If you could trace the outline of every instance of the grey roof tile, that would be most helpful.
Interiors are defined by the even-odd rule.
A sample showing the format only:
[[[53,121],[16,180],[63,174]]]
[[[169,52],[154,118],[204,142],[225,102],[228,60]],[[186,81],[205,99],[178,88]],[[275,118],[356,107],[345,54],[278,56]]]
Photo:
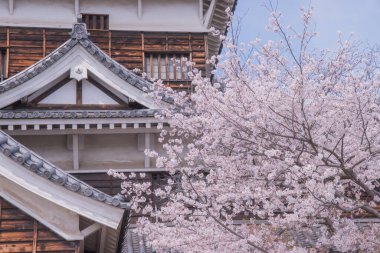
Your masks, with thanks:
[[[81,118],[122,118],[145,117],[153,117],[160,112],[160,109],[138,109],[134,110],[52,110],[0,110],[0,119],[16,119],[49,118],[53,119],[58,118],[70,118],[74,119]]]
[[[69,190],[103,203],[125,209],[129,208],[130,204],[124,200],[123,196],[119,195],[113,196],[108,195],[87,184],[42,158],[19,143],[2,131],[0,131],[0,152],[5,156],[13,160],[32,172],[44,178]],[[0,159],[8,159],[6,158],[0,156]]]

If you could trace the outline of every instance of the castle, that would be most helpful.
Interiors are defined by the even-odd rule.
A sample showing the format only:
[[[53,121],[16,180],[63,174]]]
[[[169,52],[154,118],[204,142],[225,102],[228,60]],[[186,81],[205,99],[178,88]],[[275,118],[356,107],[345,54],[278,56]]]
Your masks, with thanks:
[[[160,129],[169,127],[166,123],[153,116],[168,105],[170,99],[164,98],[159,103],[144,94],[151,84],[149,79],[160,79],[170,87],[192,91],[191,83],[187,74],[186,60],[191,60],[204,76],[210,76],[207,59],[221,51],[221,40],[209,33],[210,26],[225,32],[229,18],[224,9],[236,6],[236,1],[222,0],[64,0],[60,1],[42,0],[25,1],[15,0],[0,0],[0,238],[0,252],[94,252],[98,253],[133,252],[151,252],[142,237],[133,232],[133,223],[136,218],[130,213],[128,198],[119,193],[121,181],[107,175],[109,169],[124,173],[143,172],[147,175],[139,180],[151,181],[152,188],[159,187],[166,172],[156,168],[153,160],[144,153],[145,149],[163,150],[157,140]],[[148,78],[144,78],[134,69],[139,69],[146,73]]]

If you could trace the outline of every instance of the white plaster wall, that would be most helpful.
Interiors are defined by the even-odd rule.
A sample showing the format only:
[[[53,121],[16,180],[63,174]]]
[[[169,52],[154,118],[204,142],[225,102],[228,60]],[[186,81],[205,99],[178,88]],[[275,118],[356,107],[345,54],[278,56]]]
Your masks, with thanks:
[[[67,149],[67,135],[41,136],[32,136],[14,136],[15,139],[36,153],[54,164],[59,167],[66,170],[72,170],[72,151]]]
[[[82,103],[85,104],[106,104],[117,105],[118,103],[102,91],[88,81],[83,79],[82,84],[82,90],[83,88],[82,95]]]
[[[12,15],[9,11],[8,0],[0,0],[0,25],[25,26],[52,27],[56,27],[60,28],[65,27],[72,27],[67,25],[76,21],[76,17],[74,11],[74,0],[66,0],[62,1],[58,0],[14,0],[14,10]]]
[[[199,0],[142,0],[142,16],[138,17],[138,0],[79,0],[79,13],[100,14],[108,14],[110,17],[110,29],[115,30],[159,31],[177,31],[200,32],[205,32],[206,30],[203,26],[198,12]],[[14,0],[14,9],[12,14],[9,10],[8,0],[0,0],[0,25],[19,26],[49,27],[70,28],[76,20],[74,0]]]
[[[39,102],[39,104],[76,104],[76,80],[71,80],[71,81],[64,85],[60,88]]]
[[[80,170],[90,169],[92,170],[97,169],[105,170],[112,169],[144,168],[144,151],[137,151],[137,134],[118,134],[116,135],[104,134],[102,135],[85,135],[84,140],[84,149],[80,151],[79,157],[80,157]]]

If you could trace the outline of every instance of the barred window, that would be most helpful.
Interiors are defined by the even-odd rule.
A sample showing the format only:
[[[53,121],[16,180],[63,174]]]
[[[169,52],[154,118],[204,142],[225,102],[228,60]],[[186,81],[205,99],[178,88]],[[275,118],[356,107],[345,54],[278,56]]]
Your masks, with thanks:
[[[165,54],[149,53],[145,53],[145,71],[149,78],[166,80],[170,81],[175,80],[189,80],[187,73],[189,69],[186,64],[187,61],[189,61],[189,54]]]
[[[82,14],[82,20],[86,25],[87,29],[92,30],[108,30],[109,28],[109,15],[97,14]]]

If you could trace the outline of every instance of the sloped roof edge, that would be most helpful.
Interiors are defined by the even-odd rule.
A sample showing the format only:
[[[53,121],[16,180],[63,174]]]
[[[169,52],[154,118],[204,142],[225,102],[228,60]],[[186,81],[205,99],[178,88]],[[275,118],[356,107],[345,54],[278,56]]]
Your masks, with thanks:
[[[69,119],[92,118],[130,118],[149,117],[153,117],[161,111],[158,109],[135,109],[133,110],[0,110],[0,119],[58,119]]]
[[[120,195],[113,197],[102,192],[87,184],[47,161],[22,145],[1,130],[0,132],[0,150],[3,154],[32,172],[44,178],[73,192],[75,192],[84,196],[106,204],[124,209],[128,209],[131,205],[129,203],[124,201],[124,197]]]
[[[89,38],[89,34],[84,23],[75,23],[70,34],[71,38],[51,53],[41,60],[12,77],[0,83],[0,94],[7,92],[23,84],[46,70],[65,55],[73,48],[77,45],[80,45],[99,62],[123,80],[138,89],[145,92],[150,90],[152,86],[150,82],[132,72],[114,60],[93,43]],[[172,98],[163,96],[162,100],[168,103],[172,103]]]

